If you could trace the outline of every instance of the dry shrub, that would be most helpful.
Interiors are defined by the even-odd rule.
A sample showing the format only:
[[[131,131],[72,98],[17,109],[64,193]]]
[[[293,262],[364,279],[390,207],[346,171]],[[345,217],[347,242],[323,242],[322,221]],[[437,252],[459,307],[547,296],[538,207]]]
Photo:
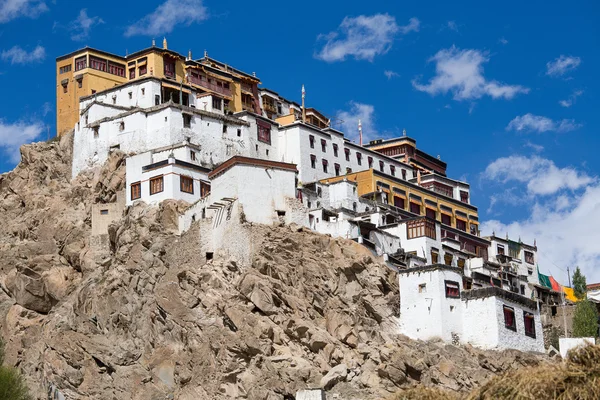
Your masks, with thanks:
[[[437,400],[441,399],[448,400],[457,400],[460,398],[457,395],[451,392],[439,389],[422,386],[417,386],[410,388],[401,390],[393,395],[389,400]]]
[[[467,400],[482,400],[501,399],[522,400],[528,399],[543,400],[577,400],[600,399],[600,346],[586,346],[586,347],[570,352],[565,363],[546,364],[535,367],[526,367],[497,376],[484,385],[467,396]]]

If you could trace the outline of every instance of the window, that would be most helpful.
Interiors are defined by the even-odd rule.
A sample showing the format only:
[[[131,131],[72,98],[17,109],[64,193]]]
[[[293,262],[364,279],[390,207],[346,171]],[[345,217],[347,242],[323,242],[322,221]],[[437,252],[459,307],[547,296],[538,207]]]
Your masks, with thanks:
[[[115,64],[111,62],[109,62],[109,73],[115,75],[122,77],[125,77],[125,65],[121,64]]]
[[[536,338],[535,327],[535,322],[534,315],[531,313],[523,311],[524,319],[525,335],[534,338]]]
[[[325,139],[321,139],[321,144],[322,152],[326,152],[326,141]]]
[[[192,161],[196,161],[196,152],[192,150],[190,150],[190,158]]]
[[[322,189],[321,187],[317,187],[317,197],[322,197]]]
[[[381,172],[384,172],[384,163],[383,161],[379,161],[379,168]]]
[[[93,134],[94,138],[98,138],[99,136],[99,128],[100,127],[97,126],[93,127]]]
[[[107,69],[106,60],[101,59],[91,56],[90,57],[90,67],[93,69],[99,70],[100,71],[107,72]]]
[[[402,169],[402,179],[405,180],[406,180],[407,176],[406,170],[404,169]]]
[[[67,93],[68,91],[67,86],[68,88],[67,84],[64,84],[62,85],[63,89],[63,93]]]
[[[334,157],[338,157],[338,146],[337,144],[333,144],[333,151]]]
[[[420,208],[421,208],[419,204],[412,202],[410,202],[410,212],[415,214],[420,215]]]
[[[328,173],[328,160],[324,159],[322,161],[323,171],[324,173]]]
[[[223,124],[222,131],[222,133],[227,133],[227,125]]]
[[[452,265],[453,255],[447,252],[444,255],[444,261],[445,265],[450,266]]]
[[[213,97],[212,100],[212,105],[213,109],[221,110],[221,104],[222,102],[220,98]]]
[[[445,284],[445,293],[447,298],[460,298],[460,291],[458,282],[452,281],[447,281],[446,279]]]
[[[503,310],[505,326],[508,329],[512,330],[516,332],[517,331],[516,324],[514,308],[506,306],[503,306]]]
[[[193,188],[193,178],[186,176],[181,175],[180,178],[180,191],[186,193],[192,194],[194,193]]]
[[[282,105],[281,103],[277,103],[277,112],[279,115],[282,114]]]
[[[259,141],[269,144],[271,143],[270,136],[271,125],[270,124],[263,121],[257,120],[258,138]]]
[[[145,88],[141,88],[141,95],[144,96],[145,94]]]
[[[84,56],[76,59],[75,60],[75,71],[78,71],[87,68],[87,60],[86,56]]]
[[[313,135],[311,135],[309,136],[310,148],[313,149],[314,149],[314,143],[315,139]]]
[[[395,176],[395,166],[391,165],[390,166],[390,174],[393,176]]]
[[[164,74],[166,77],[173,78],[175,77],[175,62],[171,60],[164,60]]]
[[[237,137],[241,137],[242,133],[242,130],[241,129],[237,129]]]
[[[419,293],[424,293],[428,292],[426,290],[426,283],[423,283],[418,285],[418,289]]]
[[[102,209],[101,211],[100,209],[100,214],[103,215],[107,215],[109,214],[109,210],[107,209]]]
[[[314,155],[310,155],[311,161],[311,168],[315,169],[316,167],[316,156]]]
[[[192,116],[189,114],[184,114],[186,113],[182,114],[183,120],[183,124],[184,128],[190,128],[191,126],[191,120]]]
[[[81,90],[82,86],[82,82],[83,78],[79,79],[78,80],[78,88],[80,88]]]
[[[200,181],[200,194],[202,198],[210,194],[210,184]]]
[[[362,154],[357,152],[356,154],[357,160],[358,165],[360,166],[362,162]]]
[[[441,217],[441,222],[446,225],[451,226],[451,216],[447,214],[443,214],[442,212]]]
[[[130,70],[129,68],[129,79],[134,79],[136,74],[135,73],[135,68],[131,68]]]
[[[426,208],[426,215],[427,217],[435,220],[436,218],[436,211],[434,209]]]
[[[344,148],[345,152],[346,161],[350,161],[350,151],[349,149],[345,149]]]
[[[162,192],[164,189],[164,180],[162,175],[160,176],[154,177],[150,179],[150,195],[151,195]]]
[[[138,72],[139,76],[142,76],[146,74],[147,72],[147,65],[143,65],[138,68]]]
[[[405,209],[405,199],[397,196],[394,196],[394,206],[399,207],[397,208]]]
[[[521,295],[525,295],[525,285],[521,284],[520,287],[520,293]]]
[[[505,254],[505,250],[503,245],[497,245],[497,254],[499,255],[503,255]]]
[[[69,65],[68,65],[61,67],[60,66],[59,73],[61,74],[65,73],[70,72],[72,67],[70,63]]]
[[[341,168],[339,164],[335,163],[334,165],[335,175],[338,176],[340,175]]]
[[[368,159],[368,167],[371,168],[373,167],[373,158],[369,156]]]
[[[525,261],[530,264],[534,264],[534,256],[533,252],[528,251],[524,251],[524,253]]]
[[[346,174],[348,174],[352,173],[352,168],[348,167],[346,167]]]
[[[131,183],[131,200],[135,200],[141,198],[141,182]]]
[[[125,127],[125,124],[122,120],[119,124],[119,131],[124,131]]]
[[[91,89],[91,94],[95,94],[96,92],[96,90],[95,89]]]
[[[462,220],[461,220],[457,218],[456,221],[456,228],[458,229],[466,232],[466,221]]]
[[[437,264],[439,261],[439,256],[438,252],[432,250],[431,253],[431,263],[433,264]]]
[[[129,99],[132,99],[132,92],[128,92],[128,95]]]
[[[475,224],[470,224],[470,234],[473,235],[477,235],[477,225]]]
[[[460,191],[460,198],[461,202],[468,203],[469,201],[469,196],[468,192],[464,191]]]

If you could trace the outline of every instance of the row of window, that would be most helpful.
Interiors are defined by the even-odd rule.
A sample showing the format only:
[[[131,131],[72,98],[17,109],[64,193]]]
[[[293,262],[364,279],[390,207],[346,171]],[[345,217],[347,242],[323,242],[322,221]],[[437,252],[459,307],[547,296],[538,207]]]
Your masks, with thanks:
[[[164,191],[164,175],[153,177],[149,179],[149,194],[153,195]],[[194,194],[193,178],[188,176],[180,175],[180,191],[184,193]],[[136,200],[141,198],[141,182],[131,183],[131,200]],[[202,198],[210,193],[210,185],[200,181],[200,192]]]
[[[515,316],[515,312],[514,308],[504,305],[503,308],[505,327],[506,328],[517,332],[516,321]],[[525,311],[523,311],[523,315],[525,331],[525,335],[534,338],[536,337],[535,328],[535,320],[533,314]]]
[[[529,264],[534,264],[535,262],[534,257],[534,253],[530,251],[524,250],[524,255],[525,261]],[[520,258],[518,249],[510,248],[509,246],[509,255],[511,258],[518,259]],[[505,246],[498,243],[497,248],[497,254],[502,255],[506,254],[505,253]]]
[[[327,142],[325,139],[321,139],[321,149],[323,153],[327,153]],[[349,148],[344,148],[346,162],[350,162],[351,156],[351,152]],[[309,140],[310,148],[313,149],[315,148],[315,138],[313,135],[309,135]],[[362,153],[356,152],[357,165],[361,166],[363,157]],[[374,161],[373,157],[367,156],[368,168],[374,168]],[[396,176],[396,166],[390,164],[389,169],[389,175]],[[332,144],[334,157],[338,157],[339,149],[336,143]],[[380,172],[385,172],[385,162],[380,160],[378,164]],[[402,179],[406,180],[406,170],[402,170]],[[316,155],[311,155],[311,159],[314,157],[316,160]],[[313,169],[316,168],[316,162],[315,165],[311,165]],[[324,166],[327,160],[323,159]],[[324,168],[324,172],[327,172],[325,166]],[[336,174],[337,177],[340,174]]]

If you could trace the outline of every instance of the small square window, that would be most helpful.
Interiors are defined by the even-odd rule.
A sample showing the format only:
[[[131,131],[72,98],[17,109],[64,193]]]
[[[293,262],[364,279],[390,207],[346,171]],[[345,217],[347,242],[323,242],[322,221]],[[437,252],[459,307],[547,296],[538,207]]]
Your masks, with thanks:
[[[459,283],[454,281],[445,281],[445,293],[447,298],[460,298],[460,290]]]
[[[103,215],[107,215],[109,214],[109,210],[108,209],[104,209],[100,211],[100,214]]]
[[[419,284],[418,289],[419,293],[425,293],[427,292],[426,287],[426,283],[421,283],[423,284]]]
[[[190,128],[191,126],[191,115],[187,114],[182,114],[183,118],[183,124],[184,128]]]
[[[242,131],[241,129],[237,129],[237,137],[241,137],[242,135]]]
[[[128,95],[129,99],[132,99],[132,92],[128,92]]]

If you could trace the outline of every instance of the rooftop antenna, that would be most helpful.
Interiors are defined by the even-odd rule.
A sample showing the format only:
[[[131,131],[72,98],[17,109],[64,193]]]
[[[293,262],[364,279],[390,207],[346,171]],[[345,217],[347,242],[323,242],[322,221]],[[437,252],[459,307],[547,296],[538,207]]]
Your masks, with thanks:
[[[167,42],[167,40],[165,36],[163,39],[163,49],[168,49]]]
[[[405,138],[407,135],[406,129],[403,129],[402,133]]]
[[[361,147],[363,145],[363,141],[362,128],[361,119],[359,119],[358,122],[359,139],[359,143]]]
[[[152,47],[156,47],[156,42],[154,38],[152,40]]]
[[[204,58],[208,58],[208,53],[206,49],[204,51]]]
[[[188,60],[192,60],[192,53],[191,49],[189,50],[188,51]]]
[[[304,85],[302,85],[302,122],[306,122],[305,101],[305,99],[306,93]]]

